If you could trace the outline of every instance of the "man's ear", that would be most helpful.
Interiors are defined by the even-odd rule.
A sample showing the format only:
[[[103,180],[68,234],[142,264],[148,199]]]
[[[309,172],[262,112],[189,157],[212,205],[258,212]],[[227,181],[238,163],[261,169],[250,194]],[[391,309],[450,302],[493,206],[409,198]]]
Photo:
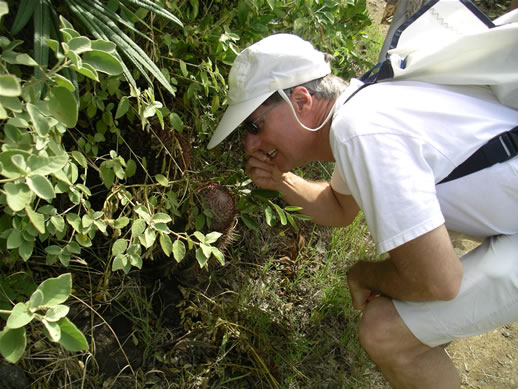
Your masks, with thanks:
[[[308,89],[302,86],[295,87],[290,95],[290,99],[291,99],[294,107],[297,111],[302,112],[305,108],[306,110],[311,109],[313,100],[311,95]]]

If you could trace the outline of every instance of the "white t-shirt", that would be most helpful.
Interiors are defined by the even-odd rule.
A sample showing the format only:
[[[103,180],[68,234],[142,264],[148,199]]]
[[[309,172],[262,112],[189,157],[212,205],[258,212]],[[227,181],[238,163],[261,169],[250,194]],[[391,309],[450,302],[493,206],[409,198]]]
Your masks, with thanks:
[[[330,132],[330,143],[336,162],[331,183],[334,190],[343,194],[352,194],[363,211],[379,251],[386,252],[446,223],[448,229],[482,237],[500,234],[518,234],[518,158],[480,171],[471,175],[436,186],[444,178],[483,144],[493,137],[518,125],[518,112],[499,103],[488,88],[477,86],[445,86],[413,81],[384,82],[366,87],[344,104],[345,99],[362,84],[357,80],[352,80],[349,88],[338,100]]]

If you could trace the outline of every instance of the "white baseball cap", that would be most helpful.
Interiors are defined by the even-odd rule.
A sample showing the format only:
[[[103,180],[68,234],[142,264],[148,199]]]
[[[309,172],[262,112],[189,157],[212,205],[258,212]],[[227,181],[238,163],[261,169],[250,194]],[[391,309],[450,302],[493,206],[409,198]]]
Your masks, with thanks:
[[[317,50],[308,42],[296,35],[283,33],[269,36],[243,50],[236,58],[229,73],[228,107],[214,133],[208,145],[208,149],[215,147],[229,135],[269,97],[277,91],[293,87],[325,76],[331,72],[330,66],[325,59],[325,54]]]

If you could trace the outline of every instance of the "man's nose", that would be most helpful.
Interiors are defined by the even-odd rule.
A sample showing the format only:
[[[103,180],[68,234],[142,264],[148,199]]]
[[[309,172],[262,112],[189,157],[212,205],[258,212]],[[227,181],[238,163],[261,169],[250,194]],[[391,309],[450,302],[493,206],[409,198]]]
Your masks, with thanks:
[[[244,145],[245,151],[247,154],[251,154],[258,150],[259,150],[260,146],[261,143],[258,135],[254,135],[250,133],[247,132],[243,139],[243,143]]]

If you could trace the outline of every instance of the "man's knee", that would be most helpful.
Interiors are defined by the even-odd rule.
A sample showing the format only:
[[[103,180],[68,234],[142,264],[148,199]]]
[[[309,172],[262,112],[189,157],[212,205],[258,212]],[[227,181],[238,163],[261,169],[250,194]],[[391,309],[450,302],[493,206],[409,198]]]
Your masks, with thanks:
[[[378,363],[384,363],[384,361],[391,361],[391,363],[399,363],[404,364],[406,359],[412,359],[413,349],[421,343],[419,342],[408,329],[400,317],[390,299],[383,297],[378,297],[370,302],[364,312],[360,322],[359,333],[359,339],[362,346],[373,360]]]
[[[389,299],[382,297],[378,297],[370,302],[363,313],[360,323],[359,332],[359,338],[361,344],[370,355],[372,351],[377,353],[386,348],[391,342],[391,332],[392,322],[394,319],[391,310],[392,303]]]

